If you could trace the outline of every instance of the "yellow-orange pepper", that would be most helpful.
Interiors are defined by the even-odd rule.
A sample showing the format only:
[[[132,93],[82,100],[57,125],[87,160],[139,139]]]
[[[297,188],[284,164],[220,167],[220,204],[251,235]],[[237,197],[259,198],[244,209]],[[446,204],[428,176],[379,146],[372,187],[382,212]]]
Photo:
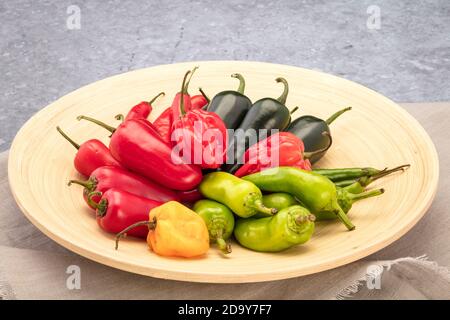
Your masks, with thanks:
[[[189,258],[203,255],[209,250],[209,235],[206,224],[200,216],[190,209],[178,202],[171,201],[151,210],[149,216],[149,221],[145,221],[139,222],[130,226],[118,234],[116,238],[116,250],[119,238],[131,229],[138,226],[145,225],[149,226],[149,232],[147,238],[147,243],[152,250],[159,255],[163,256],[182,257]]]

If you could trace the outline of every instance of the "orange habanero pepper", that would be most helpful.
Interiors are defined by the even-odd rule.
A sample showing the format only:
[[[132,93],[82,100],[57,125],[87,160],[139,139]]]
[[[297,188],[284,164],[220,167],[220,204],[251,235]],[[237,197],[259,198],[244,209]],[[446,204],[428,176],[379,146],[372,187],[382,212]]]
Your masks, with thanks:
[[[153,208],[150,212],[149,217],[149,221],[143,221],[133,224],[116,235],[116,250],[118,247],[118,242],[123,235],[133,228],[144,225],[147,225],[149,229],[147,240],[150,249],[159,255],[165,256],[191,258],[205,254],[209,248],[209,234],[204,220],[196,213],[187,207],[176,201],[169,201],[160,206]]]

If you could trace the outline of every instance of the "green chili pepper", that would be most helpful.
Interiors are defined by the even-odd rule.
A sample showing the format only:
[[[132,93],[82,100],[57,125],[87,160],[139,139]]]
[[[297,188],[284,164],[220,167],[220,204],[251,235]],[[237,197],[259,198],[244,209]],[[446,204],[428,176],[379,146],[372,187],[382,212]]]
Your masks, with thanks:
[[[374,177],[378,175],[385,176],[394,172],[399,171],[403,171],[411,165],[407,164],[390,169],[386,168],[382,170],[377,169],[369,167],[363,168],[347,168],[325,169],[314,169],[313,171],[320,174],[325,176],[334,182],[347,181],[338,186],[345,186],[352,183],[357,179],[363,177]]]
[[[279,211],[283,209],[294,205],[298,205],[299,204],[297,200],[291,195],[287,193],[272,193],[263,196],[263,204],[267,207],[271,207],[276,209]]]
[[[216,243],[222,252],[227,253],[231,253],[231,244],[226,242],[233,233],[235,223],[233,214],[228,207],[215,201],[204,199],[196,202],[193,207],[193,210],[201,216],[205,222],[208,229],[211,243]]]
[[[251,217],[259,212],[271,215],[278,211],[274,208],[269,208],[264,205],[262,199],[262,193],[255,184],[237,177],[229,173],[223,172],[211,172],[203,177],[203,179],[199,187],[199,191],[207,198],[218,201],[228,207],[237,215],[244,218]]]
[[[299,205],[295,205],[282,210],[272,217],[260,218],[238,219],[234,231],[235,238],[243,246],[252,250],[264,252],[278,252],[289,248],[296,245],[302,244],[308,241],[314,232],[314,224],[315,216],[310,213],[307,209]]]
[[[314,214],[318,214],[324,211],[334,213],[344,224],[349,230],[353,230],[355,227],[342,209],[338,204],[337,191],[336,187],[332,181],[320,174],[291,167],[276,167],[243,177],[243,179],[252,182],[263,191],[278,192],[285,192],[292,195]]]

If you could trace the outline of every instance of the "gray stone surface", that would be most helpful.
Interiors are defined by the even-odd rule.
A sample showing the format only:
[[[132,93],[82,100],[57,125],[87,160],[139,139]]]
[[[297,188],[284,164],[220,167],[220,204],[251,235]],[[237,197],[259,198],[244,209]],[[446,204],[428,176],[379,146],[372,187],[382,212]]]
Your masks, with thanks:
[[[149,66],[189,60],[254,60],[281,63],[321,70],[353,80],[372,88],[397,101],[409,102],[450,100],[450,0],[420,1],[393,0],[345,1],[312,0],[308,1],[249,1],[244,0],[224,1],[168,1],[164,4],[159,1],[72,1],[0,0],[0,151],[7,149],[20,126],[34,113],[59,97],[85,84],[116,74]],[[76,4],[81,10],[81,30],[67,29],[67,7]],[[379,30],[367,28],[367,7],[377,5],[381,11],[381,26]]]

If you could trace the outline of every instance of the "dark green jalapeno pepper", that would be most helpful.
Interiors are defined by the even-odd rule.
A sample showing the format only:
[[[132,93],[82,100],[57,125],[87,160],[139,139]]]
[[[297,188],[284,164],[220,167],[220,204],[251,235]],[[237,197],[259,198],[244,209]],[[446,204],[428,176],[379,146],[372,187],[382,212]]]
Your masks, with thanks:
[[[226,242],[233,233],[235,223],[233,214],[229,208],[222,204],[215,201],[204,199],[196,202],[193,207],[193,210],[202,217],[205,222],[208,229],[211,243],[216,243],[221,251],[225,253],[231,253],[231,244]]]
[[[260,190],[257,186],[249,181],[244,180],[226,172],[212,172],[203,177],[203,179],[199,187],[199,191],[207,198],[220,202],[228,207],[237,215],[244,218],[251,217],[259,212],[271,215],[278,211],[274,208],[269,208],[263,205],[262,194]]]
[[[333,182],[324,176],[310,171],[307,171],[292,167],[276,167],[243,177],[243,179],[252,182],[263,191],[276,192],[285,192],[294,196],[301,204],[307,208],[314,214],[318,214],[323,211],[332,212],[340,219],[349,230],[353,230],[355,227],[342,209],[338,204],[337,189]]]
[[[241,74],[234,74],[230,76],[239,79],[240,83],[239,87],[237,91],[229,90],[218,93],[214,97],[210,102],[207,110],[216,113],[223,121],[228,129],[235,129],[239,126],[252,105],[251,99],[244,95],[245,81]]]
[[[314,116],[308,115],[302,116],[294,120],[285,131],[293,133],[303,141],[305,148],[305,152],[313,152],[325,148],[328,143],[328,138],[322,135],[323,132],[327,132],[331,134],[329,126],[335,119],[345,112],[351,110],[351,106],[337,112],[326,120],[323,120]],[[309,159],[311,163],[315,163],[324,156],[326,151],[315,154]]]
[[[272,217],[260,218],[238,219],[234,231],[234,235],[237,241],[243,246],[249,249],[262,252],[278,252],[306,242],[310,239],[314,231],[314,224],[315,216],[310,213],[307,209],[299,205],[295,205],[282,210]]]
[[[277,78],[276,81],[284,84],[284,90],[282,94],[278,99],[268,98],[264,98],[257,101],[253,104],[240,125],[236,130],[234,134],[229,141],[229,146],[227,150],[227,164],[223,165],[223,170],[228,172],[233,173],[242,165],[242,158],[246,150],[253,144],[271,135],[271,129],[284,130],[288,125],[291,117],[289,109],[285,105],[289,89],[287,81],[283,78]]]

